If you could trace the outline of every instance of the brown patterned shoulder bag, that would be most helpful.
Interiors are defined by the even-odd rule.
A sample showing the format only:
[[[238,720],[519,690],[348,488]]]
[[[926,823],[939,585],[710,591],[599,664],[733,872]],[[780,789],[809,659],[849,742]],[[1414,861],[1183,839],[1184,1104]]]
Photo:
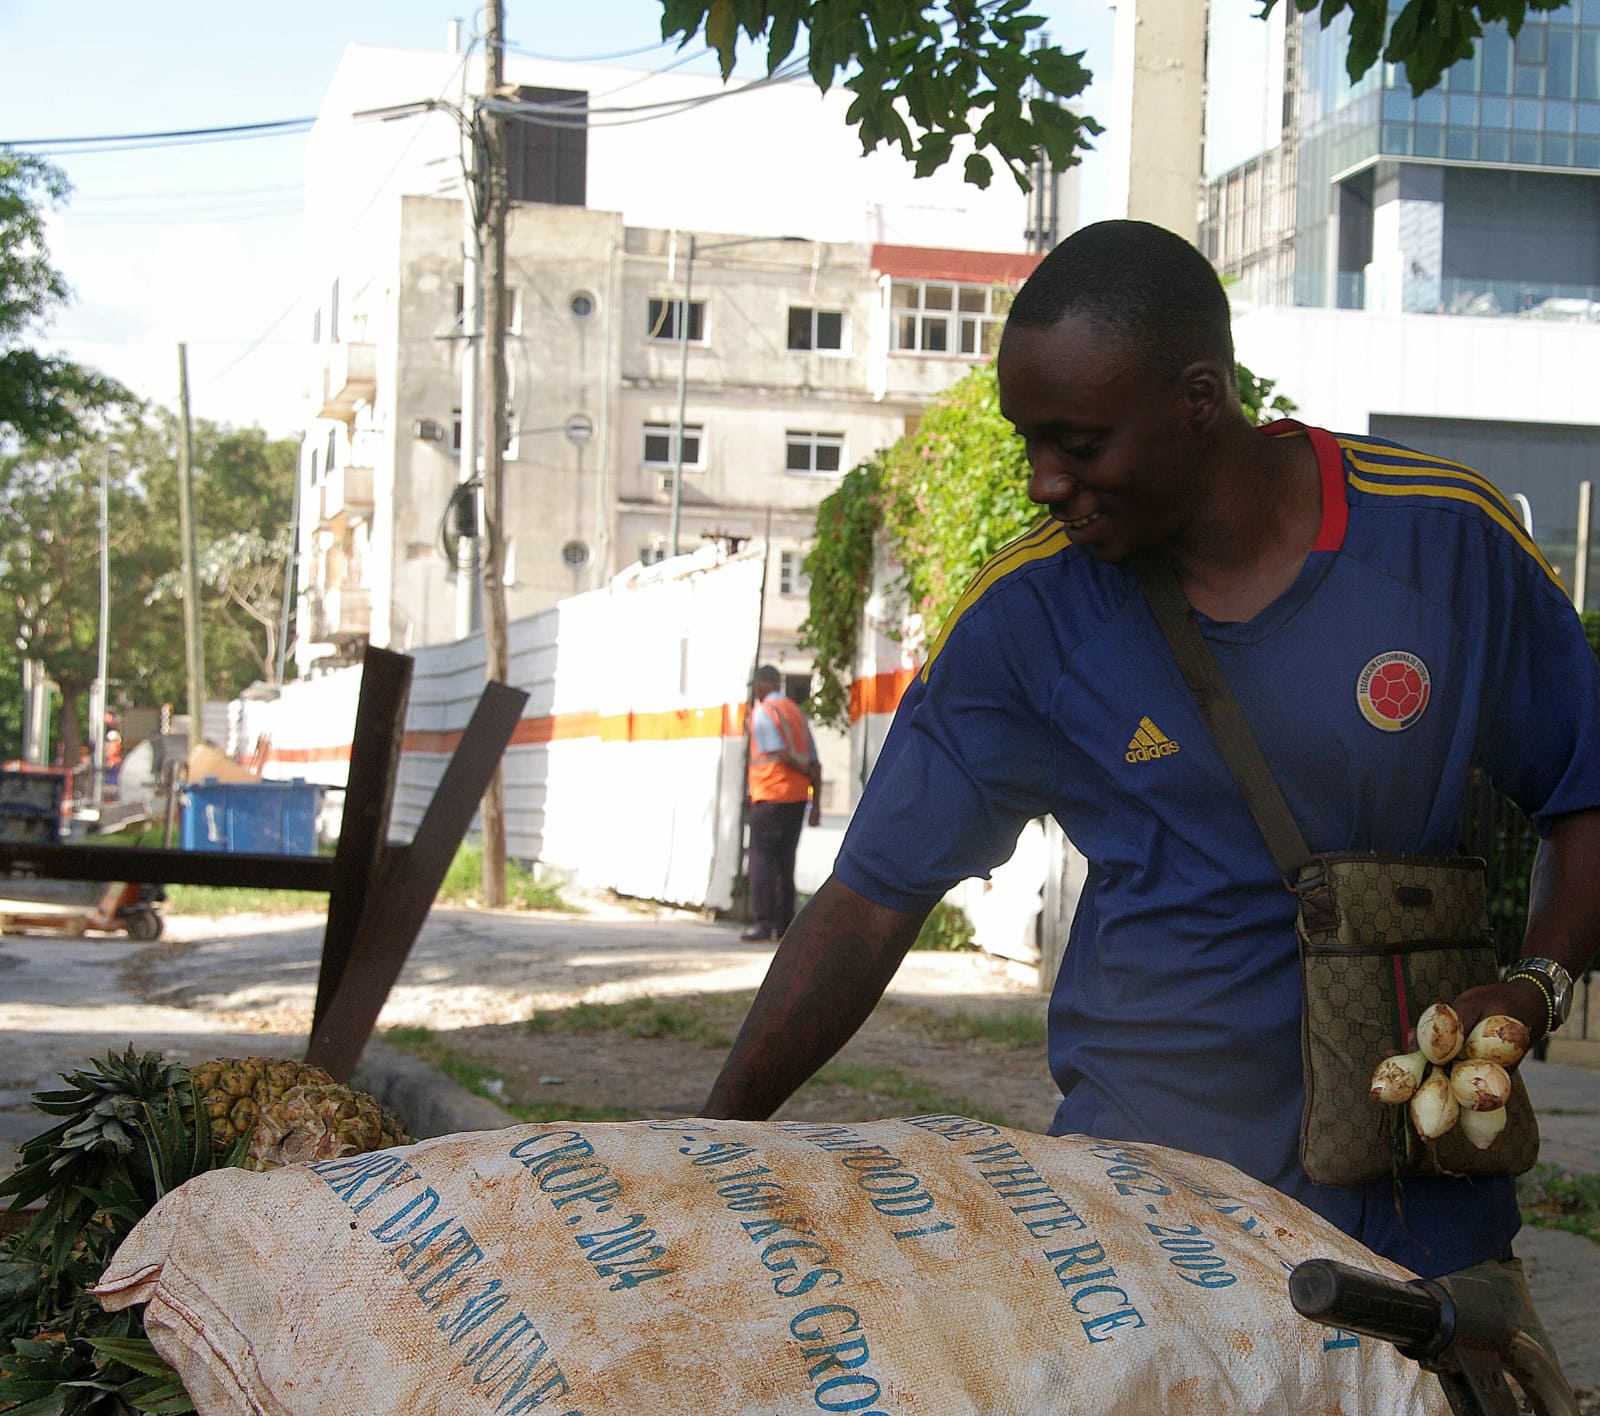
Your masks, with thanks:
[[[1479,1151],[1456,1126],[1430,1145],[1419,1139],[1407,1119],[1407,1107],[1379,1104],[1368,1097],[1371,1072],[1381,1059],[1405,1050],[1406,1035],[1427,1005],[1500,978],[1486,910],[1485,864],[1478,858],[1344,852],[1312,854],[1206,641],[1169,566],[1146,556],[1134,566],[1149,606],[1286,883],[1299,899],[1297,923],[1303,990],[1301,1042],[1305,1097],[1299,1136],[1300,1161],[1313,1182],[1345,1186],[1416,1174],[1517,1175],[1536,1162],[1540,1141],[1533,1108],[1520,1073],[1514,1070],[1506,1126],[1490,1147]]]

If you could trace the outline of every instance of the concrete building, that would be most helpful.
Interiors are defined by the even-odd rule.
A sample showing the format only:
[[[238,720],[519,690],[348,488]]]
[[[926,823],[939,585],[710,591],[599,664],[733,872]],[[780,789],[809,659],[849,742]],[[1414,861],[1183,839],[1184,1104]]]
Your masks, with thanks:
[[[1199,243],[1233,285],[1239,357],[1299,404],[1303,417],[1343,430],[1390,437],[1477,466],[1508,493],[1522,494],[1535,537],[1578,594],[1588,578],[1577,552],[1582,484],[1600,467],[1600,413],[1588,377],[1600,354],[1600,13],[1589,3],[1553,12],[1531,12],[1515,42],[1496,24],[1435,91],[1413,100],[1404,70],[1381,62],[1354,84],[1345,75],[1348,16],[1322,31],[1315,18],[1278,5],[1267,22],[1212,6],[1207,131],[1207,183]]]
[[[1070,230],[1075,221],[1075,173],[1049,184],[1056,209],[1044,213],[1002,172],[987,192],[962,182],[962,154],[924,180],[895,152],[864,155],[844,116],[849,94],[819,95],[808,79],[724,86],[714,78],[528,60],[506,56],[511,199],[507,259],[510,434],[505,459],[506,597],[513,620],[605,583],[626,565],[715,540],[768,544],[761,656],[782,666],[796,695],[806,692],[810,662],[795,644],[808,605],[804,566],[817,504],[850,468],[900,436],[936,394],[994,351],[1006,298],[1039,259],[1024,252],[1029,228]],[[313,347],[312,387],[302,465],[297,665],[302,674],[349,662],[366,643],[401,649],[462,638],[477,598],[456,562],[477,515],[460,453],[473,395],[463,383],[470,233],[463,209],[463,129],[479,57],[352,46],[339,67],[307,146],[307,262],[321,296],[308,318]]]

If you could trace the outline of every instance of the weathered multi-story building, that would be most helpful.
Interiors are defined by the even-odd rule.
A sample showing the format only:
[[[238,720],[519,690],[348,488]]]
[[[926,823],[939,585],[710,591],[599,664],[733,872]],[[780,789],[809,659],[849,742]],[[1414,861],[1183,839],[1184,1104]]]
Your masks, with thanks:
[[[818,502],[848,469],[901,435],[933,396],[994,350],[1005,298],[1038,259],[1025,251],[1028,201],[1004,173],[986,193],[962,184],[958,171],[917,182],[898,155],[861,156],[843,117],[844,100],[795,81],[724,90],[717,80],[519,61],[513,54],[507,321],[509,425],[504,471],[507,605],[512,619],[604,583],[622,567],[719,538],[769,544],[762,652],[798,675],[808,667],[793,645],[806,604],[803,565]],[[459,637],[470,594],[459,578],[459,538],[476,527],[461,461],[468,267],[458,120],[468,112],[468,56],[352,48],[338,72],[308,148],[308,256],[322,297],[312,315],[314,379],[302,471],[299,667],[341,661],[363,642],[401,648]],[[1069,208],[1049,225],[1068,229],[1072,183],[1053,185]]]

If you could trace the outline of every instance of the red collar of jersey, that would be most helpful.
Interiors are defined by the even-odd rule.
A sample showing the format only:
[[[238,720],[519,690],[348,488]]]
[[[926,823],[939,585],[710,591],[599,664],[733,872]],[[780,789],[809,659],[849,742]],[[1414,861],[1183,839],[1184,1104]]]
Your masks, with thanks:
[[[1284,418],[1264,426],[1260,431],[1267,436],[1307,435],[1317,456],[1322,494],[1322,518],[1319,533],[1312,547],[1312,552],[1341,550],[1348,519],[1348,508],[1343,454],[1334,436],[1323,429],[1309,426]]]

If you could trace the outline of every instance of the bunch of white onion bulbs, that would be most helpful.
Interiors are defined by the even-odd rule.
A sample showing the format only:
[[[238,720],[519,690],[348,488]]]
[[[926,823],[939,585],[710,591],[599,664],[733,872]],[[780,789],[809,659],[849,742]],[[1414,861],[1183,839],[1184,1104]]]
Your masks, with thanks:
[[[1411,1121],[1422,1138],[1434,1140],[1459,1122],[1468,1139],[1481,1150],[1489,1147],[1507,1124],[1505,1106],[1511,1091],[1510,1069],[1520,1061],[1532,1040],[1529,1029],[1516,1018],[1502,1014],[1485,1017],[1466,1036],[1457,1012],[1442,1001],[1427,1008],[1416,1025],[1418,1051],[1385,1058],[1374,1071],[1369,1094],[1377,1102],[1409,1105]]]

